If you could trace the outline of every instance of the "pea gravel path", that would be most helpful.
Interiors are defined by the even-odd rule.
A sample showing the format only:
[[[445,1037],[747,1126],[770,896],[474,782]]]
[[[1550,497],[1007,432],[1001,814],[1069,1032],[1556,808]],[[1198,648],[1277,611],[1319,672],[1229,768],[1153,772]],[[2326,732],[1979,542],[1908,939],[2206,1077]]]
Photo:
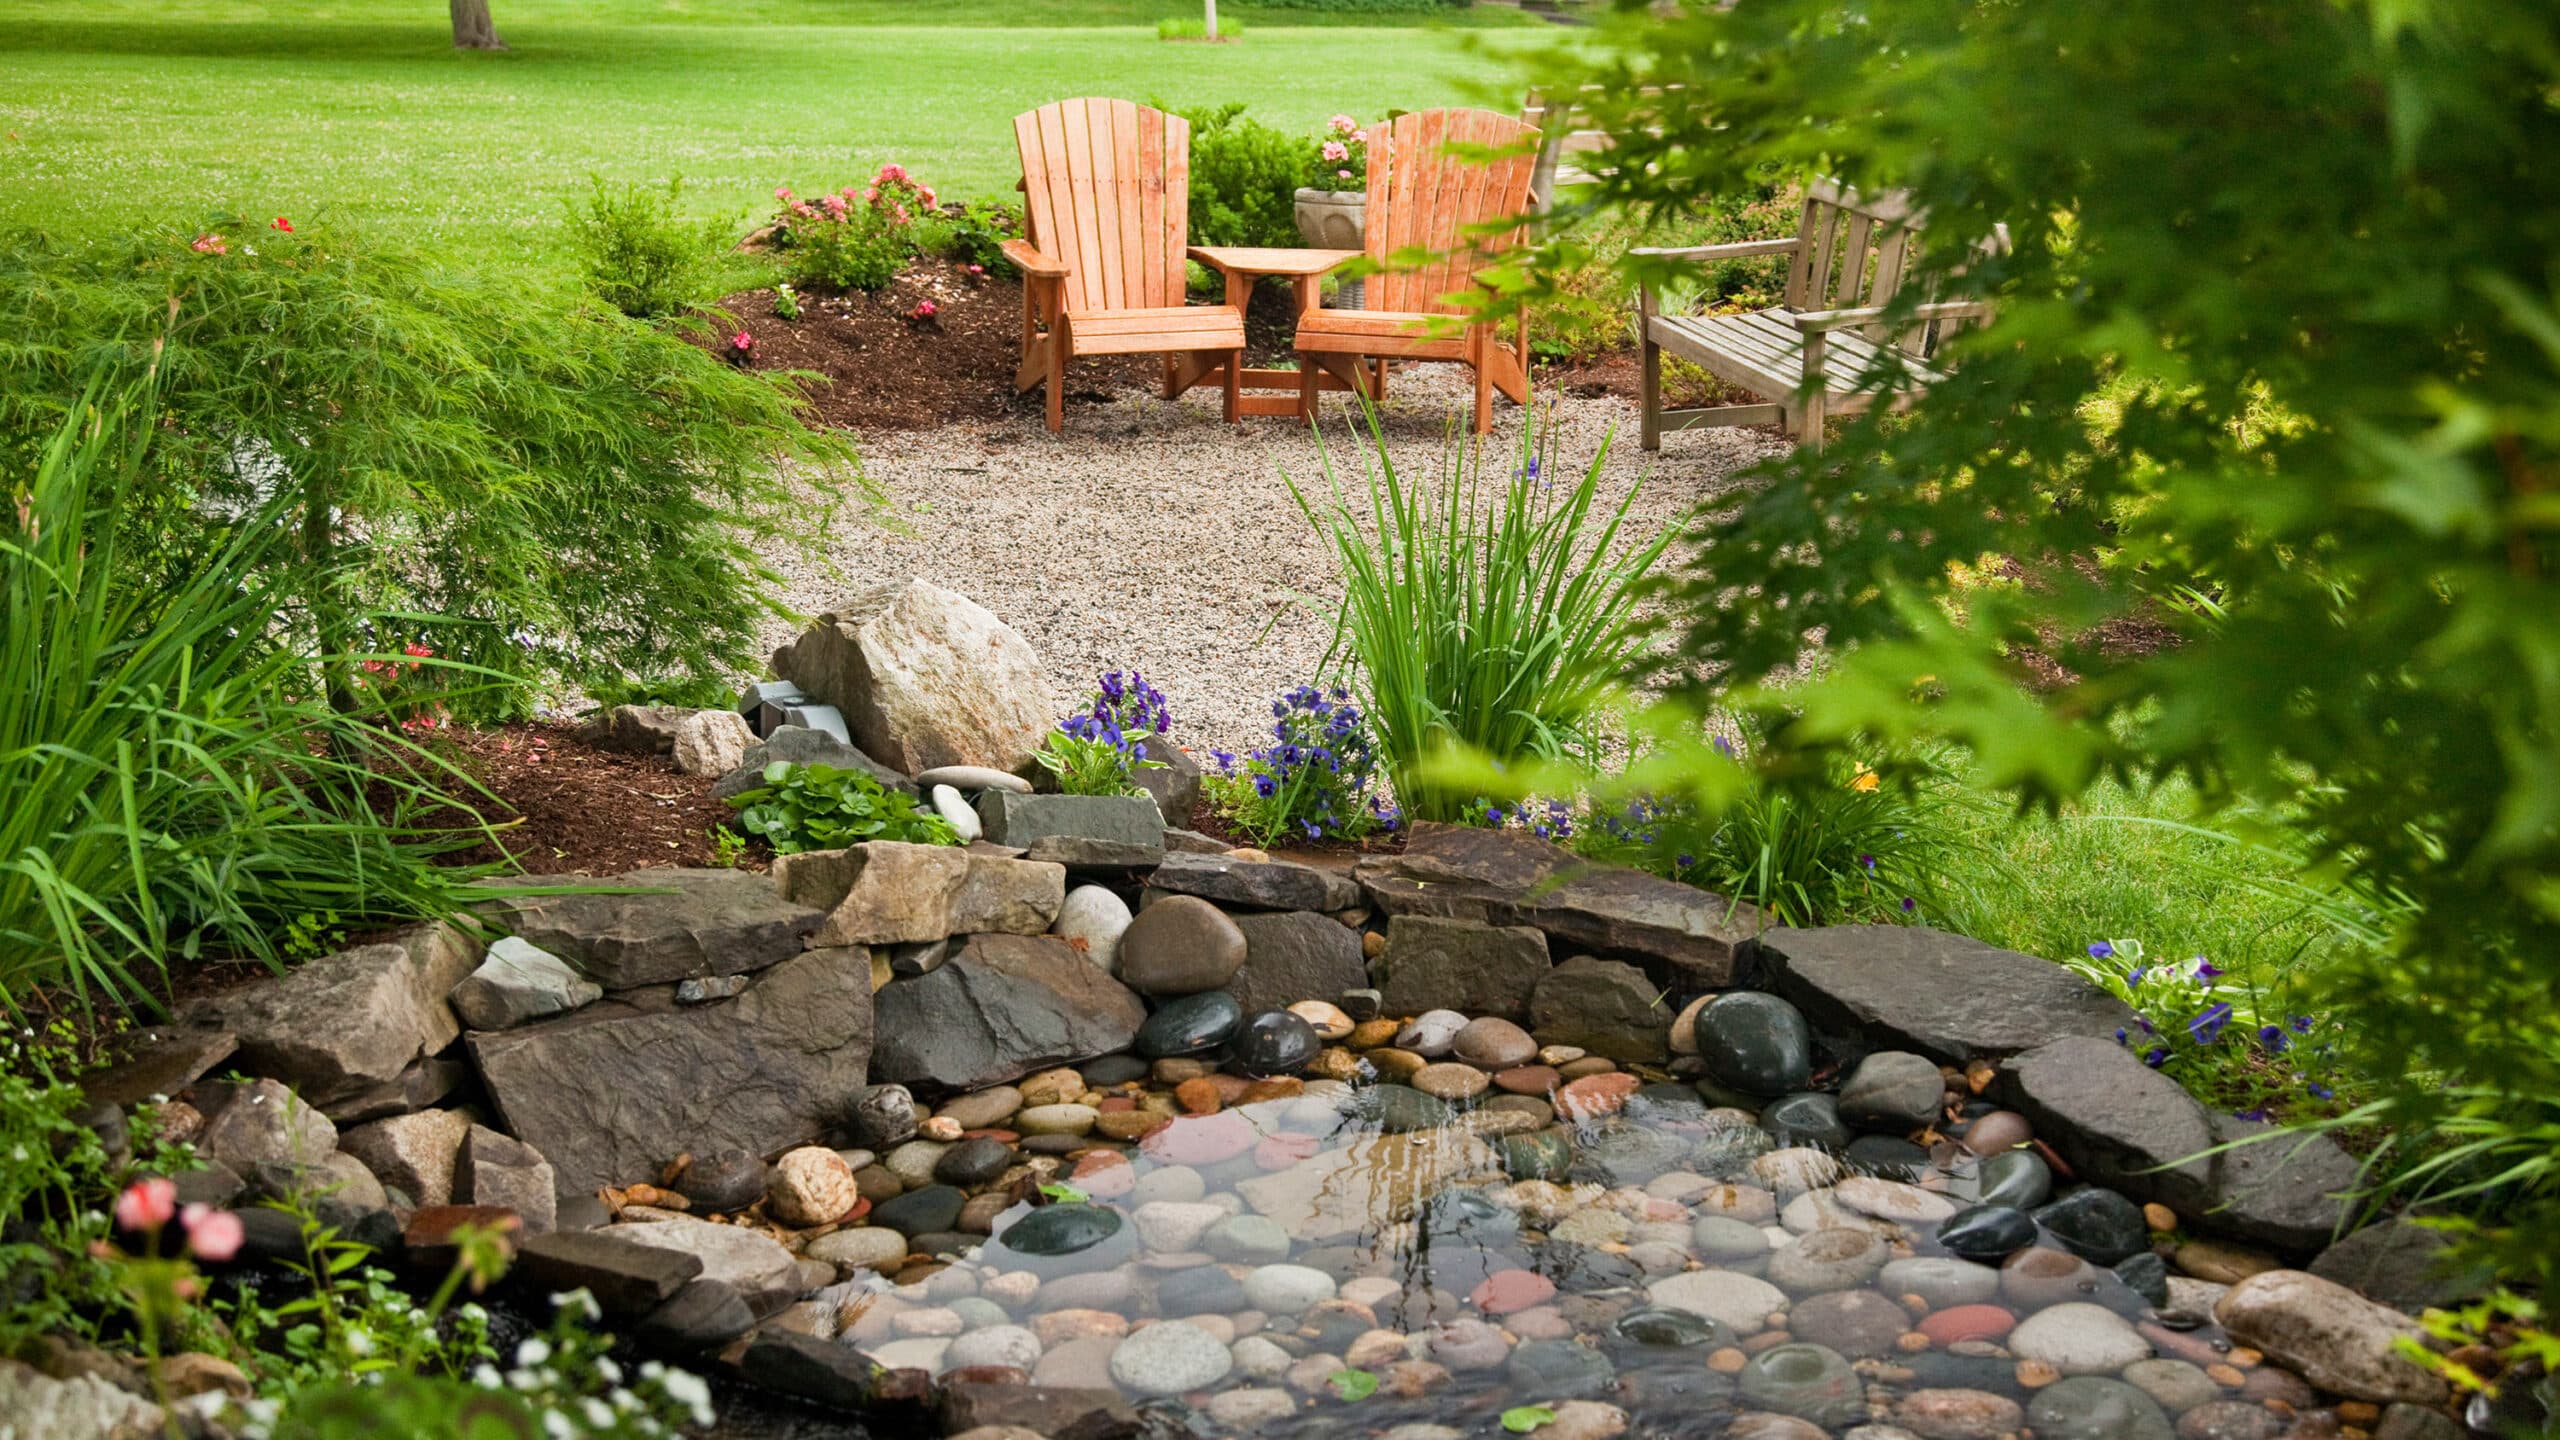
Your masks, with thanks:
[[[1136,667],[1165,693],[1175,719],[1173,738],[1193,751],[1249,748],[1262,736],[1273,695],[1320,674],[1341,595],[1334,559],[1290,498],[1282,472],[1308,487],[1323,485],[1315,440],[1298,421],[1250,417],[1238,428],[1219,422],[1214,392],[1202,390],[1173,403],[1133,390],[1112,403],[1070,406],[1065,434],[1051,438],[1034,412],[987,424],[865,436],[863,454],[909,533],[891,535],[855,522],[838,526],[822,563],[778,554],[788,605],[813,615],[858,587],[914,575],[966,594],[1018,629],[1036,650],[1063,705],[1087,693],[1102,670]],[[1628,528],[1649,537],[1696,505],[1731,491],[1735,474],[1778,448],[1770,431],[1708,430],[1669,435],[1658,457],[1639,450],[1635,409],[1619,399],[1539,396],[1556,424],[1558,469],[1576,477],[1614,426],[1601,503],[1610,507],[1642,476],[1645,488]],[[1409,476],[1431,476],[1444,448],[1444,423],[1467,399],[1459,367],[1434,365],[1398,372],[1385,419],[1390,450]],[[1347,484],[1357,479],[1352,418],[1330,396],[1324,440]],[[1498,400],[1487,477],[1506,473],[1517,450],[1522,412]],[[768,644],[789,638],[789,626],[774,625]]]

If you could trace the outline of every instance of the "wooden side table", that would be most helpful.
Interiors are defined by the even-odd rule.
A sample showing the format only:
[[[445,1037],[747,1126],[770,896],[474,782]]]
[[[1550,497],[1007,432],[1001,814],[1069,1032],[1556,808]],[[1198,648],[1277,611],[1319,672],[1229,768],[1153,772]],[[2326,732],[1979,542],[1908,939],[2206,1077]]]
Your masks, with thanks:
[[[1255,281],[1265,276],[1286,276],[1291,280],[1300,316],[1319,305],[1321,277],[1363,253],[1355,250],[1254,247],[1190,246],[1187,255],[1225,276],[1226,304],[1245,310]],[[1239,375],[1242,414],[1305,418],[1308,414],[1300,371],[1245,367]],[[1338,373],[1333,365],[1322,365],[1318,379],[1319,389],[1378,393],[1384,375],[1371,377],[1354,357],[1301,356],[1301,364],[1310,365],[1341,358],[1350,374]],[[1182,389],[1203,379],[1225,361],[1211,353],[1174,356],[1171,377]]]

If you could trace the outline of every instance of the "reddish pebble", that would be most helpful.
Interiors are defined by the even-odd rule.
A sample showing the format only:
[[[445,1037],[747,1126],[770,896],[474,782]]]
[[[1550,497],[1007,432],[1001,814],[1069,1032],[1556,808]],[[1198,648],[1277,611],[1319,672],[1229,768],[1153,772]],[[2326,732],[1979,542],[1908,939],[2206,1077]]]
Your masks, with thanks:
[[[1545,1097],[1563,1082],[1556,1068],[1543,1065],[1530,1065],[1500,1071],[1492,1077],[1492,1085],[1508,1094]]]
[[[1476,1307],[1488,1315],[1503,1315],[1541,1304],[1554,1297],[1557,1291],[1553,1282],[1541,1275],[1525,1270],[1511,1269],[1494,1273],[1473,1289],[1469,1298]]]
[[[1127,1096],[1106,1096],[1096,1105],[1097,1112],[1110,1113],[1131,1111],[1138,1108],[1138,1102],[1135,1098]]]
[[[962,1136],[963,1140],[981,1139],[991,1139],[1007,1144],[1017,1144],[1021,1137],[1018,1132],[999,1128],[987,1128],[964,1131]]]
[[[1915,1328],[1935,1345],[1943,1347],[1965,1340],[1996,1340],[2010,1332],[2017,1325],[2016,1317],[2003,1307],[1987,1304],[1968,1304],[1933,1312],[1919,1321]]]
[[[1205,1115],[1217,1113],[1224,1108],[1225,1100],[1213,1082],[1207,1077],[1197,1077],[1183,1082],[1174,1088],[1174,1099],[1188,1114]]]
[[[1253,1082],[1244,1077],[1224,1072],[1219,1072],[1205,1078],[1215,1090],[1223,1104],[1230,1105],[1240,1103]]]
[[[1634,1075],[1619,1072],[1584,1077],[1566,1084],[1557,1092],[1554,1102],[1559,1117],[1569,1120],[1585,1120],[1615,1113],[1622,1109],[1641,1083]]]
[[[1322,1149],[1322,1141],[1310,1136],[1283,1133],[1271,1136],[1259,1142],[1253,1150],[1253,1160],[1258,1167],[1267,1171],[1284,1169],[1313,1157]]]
[[[852,1206],[833,1223],[841,1225],[851,1224],[861,1220],[869,1213],[872,1207],[871,1199],[858,1197]]]
[[[1305,1092],[1305,1082],[1298,1077],[1284,1076],[1254,1081],[1247,1086],[1237,1103],[1255,1103],[1274,1100],[1296,1098]]]
[[[1107,1151],[1087,1152],[1079,1158],[1070,1176],[1071,1183],[1093,1197],[1107,1199],[1126,1195],[1135,1188],[1137,1171],[1125,1155]]]
[[[1219,1163],[1249,1152],[1262,1137],[1248,1118],[1230,1111],[1217,1114],[1180,1117],[1146,1135],[1140,1143],[1144,1153],[1161,1164],[1199,1166]]]

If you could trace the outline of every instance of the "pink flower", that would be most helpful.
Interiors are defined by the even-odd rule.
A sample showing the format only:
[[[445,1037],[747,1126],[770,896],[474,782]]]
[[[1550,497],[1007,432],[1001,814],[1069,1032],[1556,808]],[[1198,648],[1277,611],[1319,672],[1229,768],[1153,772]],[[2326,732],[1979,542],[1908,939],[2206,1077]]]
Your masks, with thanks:
[[[931,300],[922,300],[914,307],[913,314],[918,318],[930,318],[938,312],[938,308],[935,302]]]
[[[983,276],[985,272],[983,265],[972,263],[966,266],[967,272],[973,276]]]
[[[1348,158],[1349,150],[1342,142],[1329,140],[1324,143],[1321,149],[1322,158],[1329,162],[1341,162]]]
[[[814,209],[804,202],[796,199],[790,202],[790,207],[795,216],[802,218],[814,218],[816,213]]]
[[[1358,122],[1347,114],[1337,114],[1328,119],[1328,128],[1335,133],[1348,135],[1358,130]]]
[[[170,1180],[154,1177],[135,1182],[122,1192],[114,1206],[114,1218],[121,1228],[140,1231],[156,1230],[167,1223],[176,1212],[175,1187]]]
[[[220,234],[211,232],[198,235],[191,247],[199,253],[227,254],[227,243]]]
[[[907,173],[902,166],[894,162],[889,162],[881,167],[876,178],[881,181],[898,181],[907,179]]]
[[[1337,169],[1337,177],[1346,180],[1351,178],[1351,172],[1347,169]]]
[[[848,211],[847,202],[839,195],[828,195],[824,202],[830,216],[835,219],[842,220]]]
[[[880,196],[880,189],[876,184],[864,190],[864,199],[868,202],[876,203]]]
[[[929,207],[937,204],[934,191],[929,187],[919,187],[919,197],[922,203]]]
[[[198,1258],[217,1263],[228,1261],[237,1253],[245,1238],[244,1226],[236,1214],[197,1203],[186,1206],[183,1217],[189,1238],[189,1248]]]
[[[293,233],[294,227],[287,217],[277,216],[271,223],[272,228],[278,231],[286,233]]]
[[[775,199],[779,202],[790,203],[793,198],[793,191],[787,186],[777,186],[774,192]]]

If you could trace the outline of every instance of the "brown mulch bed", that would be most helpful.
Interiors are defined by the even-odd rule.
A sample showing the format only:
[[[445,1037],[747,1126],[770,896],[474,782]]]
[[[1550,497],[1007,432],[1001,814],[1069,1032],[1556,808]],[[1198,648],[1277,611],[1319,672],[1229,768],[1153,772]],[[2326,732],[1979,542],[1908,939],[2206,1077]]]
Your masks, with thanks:
[[[918,261],[877,293],[801,294],[801,319],[789,322],[773,314],[773,289],[742,291],[723,298],[718,307],[732,321],[695,337],[696,343],[721,354],[738,328],[756,341],[753,370],[801,370],[822,378],[806,386],[812,423],[857,430],[913,430],[1037,413],[1043,401],[1040,390],[1017,394],[1013,385],[1020,347],[1022,284],[1017,276],[974,278],[948,260]],[[1154,355],[1078,358],[1069,370],[1069,406],[1112,403],[1119,389],[1159,385],[1162,365]],[[1287,288],[1268,284],[1258,288],[1247,311],[1248,364],[1268,365],[1288,357],[1294,325]],[[929,320],[913,318],[919,304],[930,301],[936,309]]]
[[[1635,405],[1641,400],[1641,365],[1639,352],[1631,348],[1603,353],[1586,360],[1544,363],[1535,368],[1535,383],[1541,389],[1587,399],[1614,397]],[[1687,364],[1665,361],[1663,383],[1665,408],[1679,409],[1750,403],[1755,398]]]
[[[506,852],[529,873],[609,875],[649,866],[707,866],[718,864],[711,835],[736,812],[711,794],[714,778],[680,774],[667,756],[610,752],[586,742],[572,726],[516,724],[485,731],[455,730],[448,733],[459,760],[497,799],[482,802],[485,817],[499,828]],[[495,847],[485,844],[455,858],[463,863],[501,860]],[[752,850],[737,860],[741,867],[763,869],[766,859]]]

